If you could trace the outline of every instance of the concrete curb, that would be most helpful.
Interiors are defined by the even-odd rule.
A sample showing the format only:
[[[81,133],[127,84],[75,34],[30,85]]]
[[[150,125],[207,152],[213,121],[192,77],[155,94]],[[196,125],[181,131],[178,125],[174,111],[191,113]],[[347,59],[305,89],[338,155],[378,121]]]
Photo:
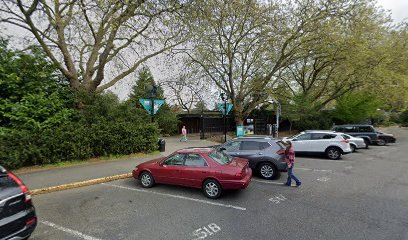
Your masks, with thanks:
[[[54,186],[43,188],[31,190],[31,195],[36,195],[49,193],[53,192],[60,191],[77,188],[87,186],[114,181],[116,180],[129,178],[133,177],[131,173],[125,173],[127,174],[123,174],[111,176],[100,178],[94,179],[78,182],[71,183]]]

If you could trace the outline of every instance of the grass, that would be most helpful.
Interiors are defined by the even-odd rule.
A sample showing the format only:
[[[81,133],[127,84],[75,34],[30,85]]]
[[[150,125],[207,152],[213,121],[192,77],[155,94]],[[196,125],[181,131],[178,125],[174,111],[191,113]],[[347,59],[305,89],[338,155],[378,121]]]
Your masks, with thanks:
[[[160,151],[154,151],[156,152],[148,153],[138,153],[127,155],[116,155],[104,156],[96,158],[92,158],[84,160],[65,161],[56,163],[40,165],[30,166],[23,167],[12,171],[15,173],[18,174],[28,173],[46,170],[52,169],[72,167],[75,166],[94,164],[108,162],[113,161],[117,161],[134,158],[138,158],[149,157],[157,155],[159,155]]]

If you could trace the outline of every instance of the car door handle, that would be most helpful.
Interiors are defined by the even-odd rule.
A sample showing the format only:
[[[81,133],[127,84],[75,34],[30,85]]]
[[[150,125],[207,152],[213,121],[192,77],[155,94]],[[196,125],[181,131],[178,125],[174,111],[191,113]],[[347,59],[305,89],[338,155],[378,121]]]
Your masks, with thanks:
[[[202,171],[202,173],[207,173],[207,171]]]
[[[261,152],[259,152],[258,155],[263,155],[263,153]]]

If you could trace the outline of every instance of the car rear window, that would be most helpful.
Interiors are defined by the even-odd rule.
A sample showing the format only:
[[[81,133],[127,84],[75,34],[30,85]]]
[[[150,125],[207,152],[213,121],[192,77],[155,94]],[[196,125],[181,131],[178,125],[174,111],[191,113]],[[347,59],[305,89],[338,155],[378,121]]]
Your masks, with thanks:
[[[8,188],[14,187],[18,187],[18,184],[6,174],[4,174],[0,173],[0,191]]]
[[[285,144],[281,141],[277,141],[276,143],[281,149],[285,149],[286,148]]]
[[[232,157],[228,155],[221,151],[214,151],[207,155],[209,156],[209,157],[218,163],[222,165],[228,164],[228,163],[232,161]]]
[[[342,137],[346,140],[350,139],[350,136],[342,134]]]

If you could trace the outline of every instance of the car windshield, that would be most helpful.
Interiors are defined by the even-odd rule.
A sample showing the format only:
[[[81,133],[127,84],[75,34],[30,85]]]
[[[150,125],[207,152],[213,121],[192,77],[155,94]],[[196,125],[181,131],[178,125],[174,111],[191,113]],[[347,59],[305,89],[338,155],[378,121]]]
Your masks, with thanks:
[[[218,163],[222,165],[225,165],[232,161],[232,157],[228,155],[221,151],[212,151],[208,156],[212,159]]]
[[[301,134],[295,134],[295,135],[288,137],[288,139],[292,139],[296,138]]]

